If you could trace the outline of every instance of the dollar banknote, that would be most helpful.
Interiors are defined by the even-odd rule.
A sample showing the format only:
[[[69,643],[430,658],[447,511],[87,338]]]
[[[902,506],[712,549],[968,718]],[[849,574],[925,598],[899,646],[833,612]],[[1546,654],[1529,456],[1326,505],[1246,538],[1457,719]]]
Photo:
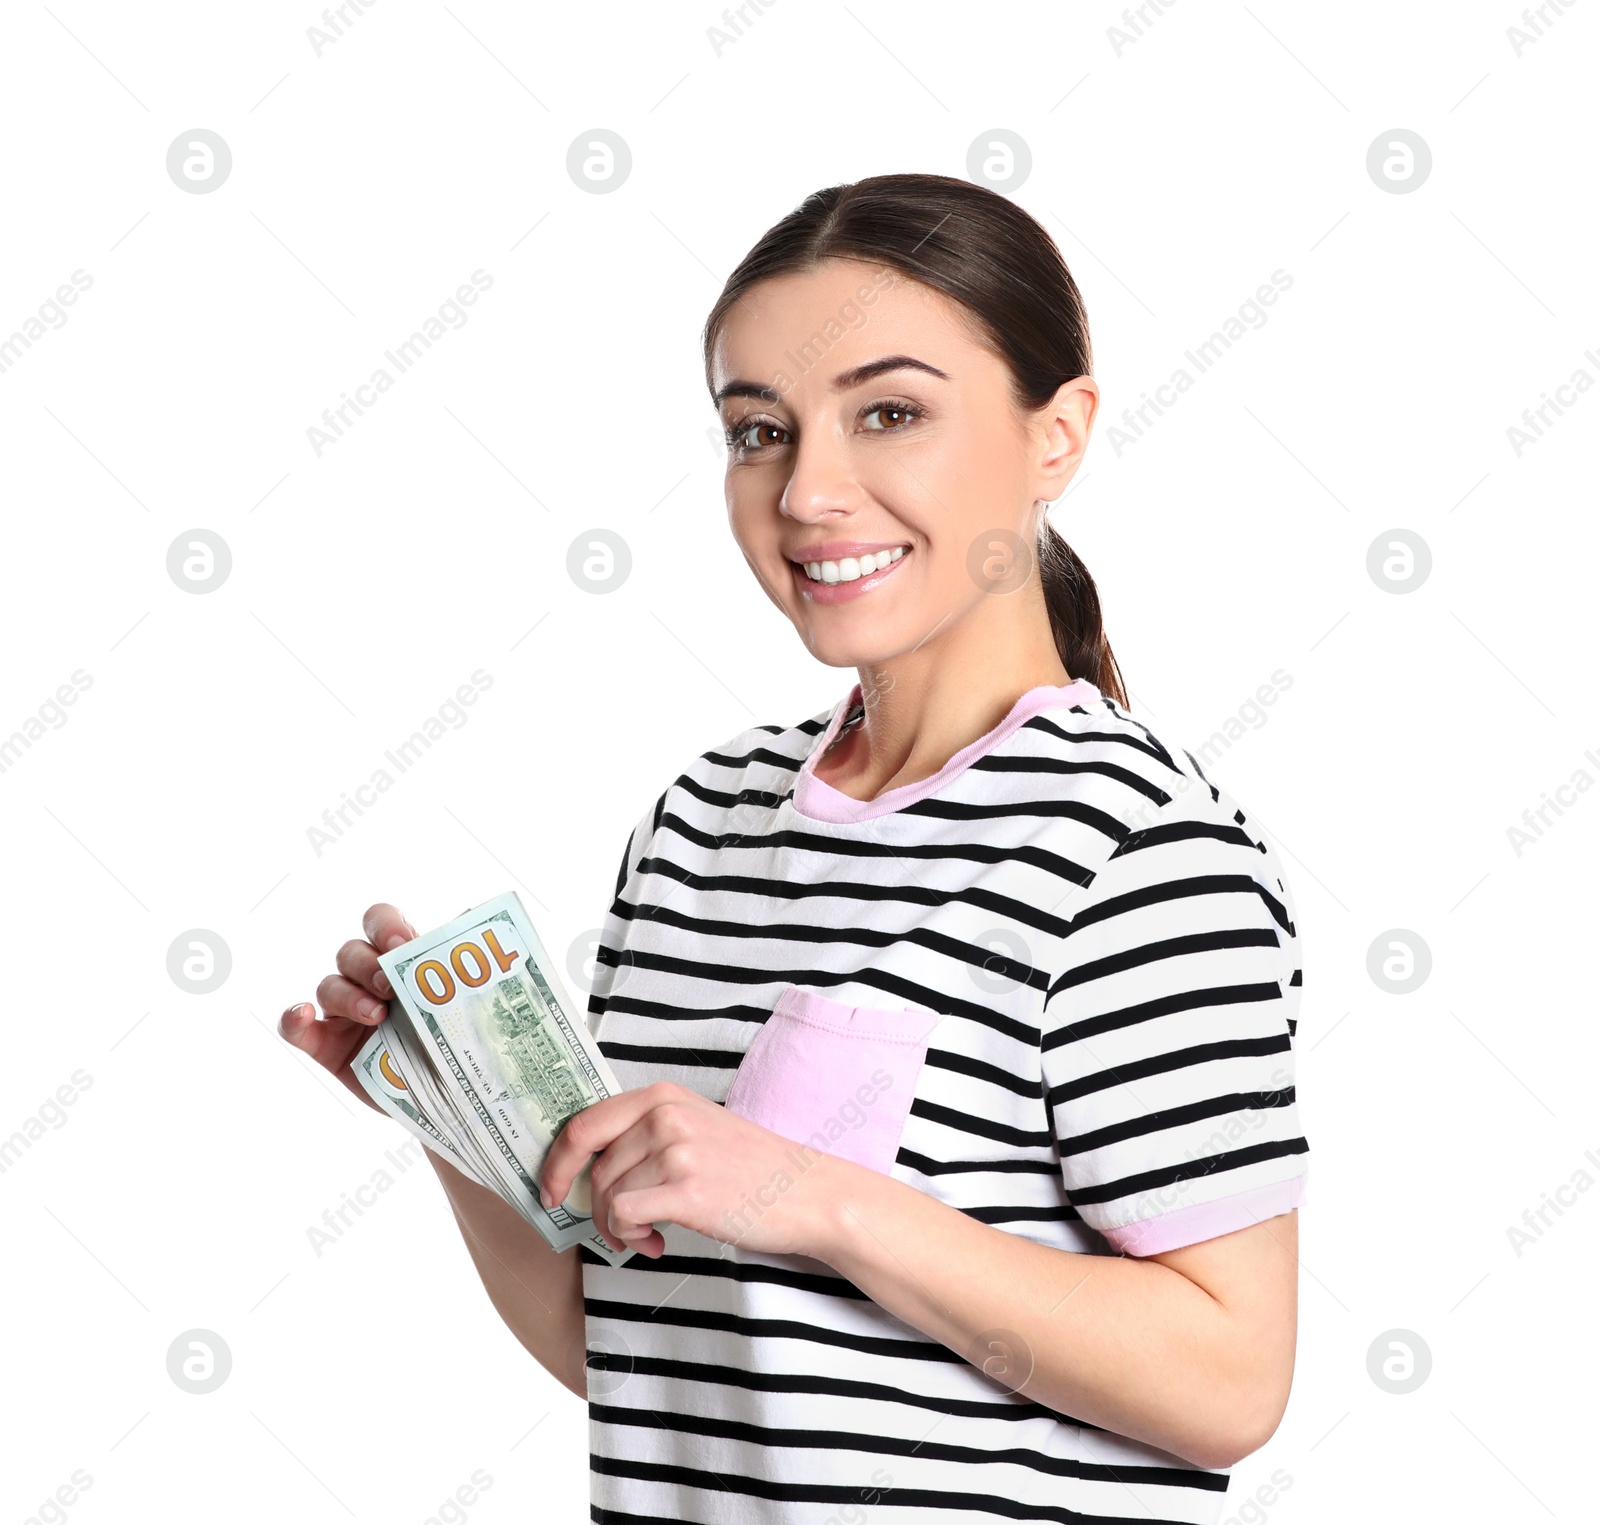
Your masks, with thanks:
[[[356,1078],[378,1106],[456,1168],[503,1198],[560,1251],[581,1243],[613,1265],[620,1265],[637,1252],[612,1250],[593,1224],[589,1163],[575,1178],[564,1202],[547,1209],[539,1199],[539,1173],[550,1146],[571,1116],[621,1089],[566,989],[514,890],[378,958],[394,992],[386,1019],[376,1027],[352,1061]]]

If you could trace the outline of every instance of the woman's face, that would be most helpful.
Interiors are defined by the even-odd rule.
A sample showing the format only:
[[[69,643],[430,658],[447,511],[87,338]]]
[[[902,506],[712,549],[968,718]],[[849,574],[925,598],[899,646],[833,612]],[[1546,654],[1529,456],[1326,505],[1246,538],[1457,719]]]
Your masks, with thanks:
[[[760,583],[820,661],[839,667],[878,665],[956,631],[1017,620],[1023,609],[1012,593],[1039,599],[1030,553],[1037,531],[1035,500],[1053,501],[1065,488],[1083,454],[1098,392],[1087,376],[1065,384],[1054,405],[1027,419],[1014,410],[1007,365],[968,330],[960,304],[888,268],[851,260],[830,260],[813,272],[770,279],[749,291],[724,325],[713,351],[713,385],[724,430],[738,430],[726,464],[726,498],[735,540]]]

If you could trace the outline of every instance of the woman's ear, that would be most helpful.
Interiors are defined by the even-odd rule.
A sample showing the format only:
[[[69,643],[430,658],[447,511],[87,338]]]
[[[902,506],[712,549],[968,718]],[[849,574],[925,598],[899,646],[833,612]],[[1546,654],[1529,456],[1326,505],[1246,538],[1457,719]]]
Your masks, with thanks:
[[[1045,502],[1054,502],[1063,495],[1085,456],[1099,402],[1098,386],[1091,376],[1083,375],[1062,383],[1054,396],[1035,416],[1040,452],[1036,460],[1036,490],[1046,493]]]

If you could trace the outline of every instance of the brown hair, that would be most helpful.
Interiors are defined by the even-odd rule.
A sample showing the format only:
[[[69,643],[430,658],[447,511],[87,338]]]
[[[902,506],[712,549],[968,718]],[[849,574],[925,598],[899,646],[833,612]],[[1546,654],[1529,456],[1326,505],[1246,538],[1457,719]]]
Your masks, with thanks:
[[[1092,354],[1083,300],[1057,246],[1040,224],[1010,199],[959,178],[919,173],[880,175],[817,191],[760,237],[729,277],[704,326],[703,353],[708,390],[713,390],[712,353],[720,328],[746,291],[766,278],[808,271],[829,258],[851,258],[887,266],[948,296],[964,307],[983,338],[1010,367],[1017,407],[1030,412],[1043,406],[1065,381],[1091,373]],[[1065,540],[1046,519],[1037,551],[1041,582],[1055,644],[1069,677],[1086,679],[1125,708],[1129,702],[1106,635],[1094,579]]]

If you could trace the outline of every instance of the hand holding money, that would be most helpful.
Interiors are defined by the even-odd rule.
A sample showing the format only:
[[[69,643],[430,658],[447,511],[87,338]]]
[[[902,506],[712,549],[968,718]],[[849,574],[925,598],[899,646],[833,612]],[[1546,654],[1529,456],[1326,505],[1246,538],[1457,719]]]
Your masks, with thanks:
[[[374,1028],[364,992],[353,997],[357,1020],[317,1041],[331,1052],[313,1055],[468,1177],[500,1195],[559,1251],[581,1242],[615,1266],[636,1252],[612,1249],[591,1221],[587,1168],[574,1180],[564,1202],[547,1209],[539,1199],[538,1176],[547,1150],[571,1115],[622,1090],[563,985],[515,892],[508,892],[439,928],[375,955],[376,968],[333,979],[393,993],[384,1019]],[[307,1027],[293,1010],[284,1017],[284,1035],[311,1051]],[[348,993],[337,987],[326,994],[344,998]],[[329,1060],[348,1061],[346,1074]]]
[[[362,918],[363,938],[351,938],[340,947],[335,959],[337,972],[324,977],[315,990],[317,1005],[302,1001],[286,1009],[279,1021],[279,1035],[324,1067],[366,1106],[383,1113],[356,1078],[351,1062],[376,1025],[385,1019],[392,989],[378,964],[378,954],[417,937],[416,930],[394,905],[378,902],[367,909]]]

